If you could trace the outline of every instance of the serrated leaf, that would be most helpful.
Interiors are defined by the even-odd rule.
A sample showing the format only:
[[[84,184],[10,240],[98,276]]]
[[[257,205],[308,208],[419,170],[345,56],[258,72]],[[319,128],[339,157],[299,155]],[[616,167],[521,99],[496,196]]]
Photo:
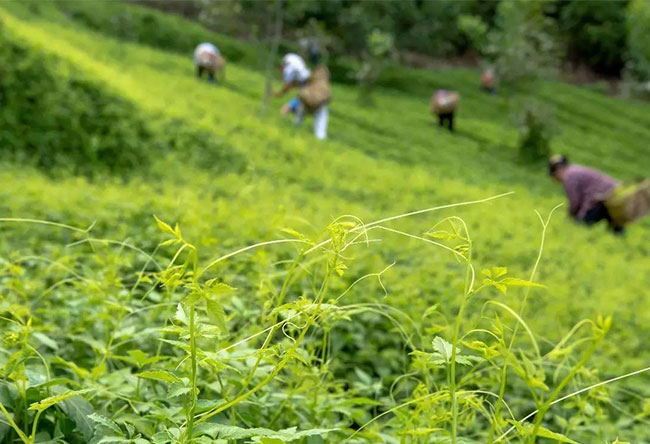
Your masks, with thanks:
[[[186,394],[190,392],[192,388],[179,384],[172,384],[169,389],[167,394],[167,398],[172,398]]]
[[[444,339],[438,336],[433,339],[433,347],[436,352],[447,362],[451,362],[452,352],[452,345]]]
[[[217,326],[224,334],[228,334],[228,329],[226,317],[225,313],[221,304],[215,300],[211,299],[206,299],[206,308],[208,316],[213,323],[217,325]]]
[[[110,430],[119,435],[123,435],[123,431],[120,428],[115,422],[108,418],[98,414],[94,413],[87,417],[92,421]]]
[[[206,289],[210,294],[215,295],[236,290],[237,289],[225,283],[220,281],[216,278],[212,278],[206,282]]]
[[[142,351],[137,349],[135,350],[130,350],[127,352],[135,361],[139,368],[145,365],[148,361],[148,356]]]
[[[83,389],[85,390],[69,391],[61,394],[48,397],[38,402],[34,403],[29,406],[28,410],[32,410],[43,411],[48,408],[54,405],[67,399],[90,391],[89,389]]]
[[[152,370],[150,371],[146,371],[135,374],[136,378],[137,377],[156,380],[164,382],[172,383],[181,381],[181,379],[170,373],[162,370]]]
[[[181,323],[185,325],[189,325],[189,319],[181,303],[177,304],[177,309],[175,315],[175,319]]]
[[[94,424],[89,420],[88,416],[93,413],[93,406],[83,396],[74,396],[63,401],[58,405],[61,409],[68,417],[72,419],[75,424],[77,429],[81,432],[84,438],[85,442],[89,442],[94,433]]]

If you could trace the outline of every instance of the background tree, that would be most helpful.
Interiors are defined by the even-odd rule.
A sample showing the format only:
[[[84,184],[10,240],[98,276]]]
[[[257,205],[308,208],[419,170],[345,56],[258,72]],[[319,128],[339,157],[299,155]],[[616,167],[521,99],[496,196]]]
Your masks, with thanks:
[[[380,77],[383,69],[389,65],[393,59],[395,52],[394,39],[392,34],[375,29],[367,36],[367,47],[362,56],[360,66],[355,76],[359,86],[359,101],[364,104],[373,104],[372,95],[372,91]]]
[[[627,0],[613,1],[592,0],[572,1],[563,0],[557,3],[557,11],[555,15],[559,29],[565,41],[567,60],[573,64],[582,63],[601,74],[612,76],[619,75],[624,66],[625,58],[626,32],[625,25]]]
[[[553,21],[545,15],[546,2],[531,2],[520,0],[502,0],[497,8],[496,27],[490,34],[487,52],[488,57],[494,64],[501,85],[506,88],[519,91],[524,90],[529,91],[534,88],[539,79],[552,77],[558,68],[559,60],[559,53]]]
[[[557,70],[559,63],[559,49],[557,45],[555,23],[546,13],[549,2],[530,2],[519,0],[502,0],[497,8],[496,27],[488,37],[489,41],[485,52],[495,68],[500,87],[507,92],[510,107],[515,116],[520,135],[519,146],[521,158],[526,161],[536,161],[547,157],[550,153],[550,141],[553,123],[553,113],[551,109],[535,99],[534,94],[541,80],[551,78]],[[510,98],[513,93],[518,93],[518,101],[512,102]]]
[[[627,42],[629,54],[629,59],[625,71],[626,77],[633,87],[635,91],[650,95],[650,2],[646,0],[633,0],[629,5],[627,12]]]

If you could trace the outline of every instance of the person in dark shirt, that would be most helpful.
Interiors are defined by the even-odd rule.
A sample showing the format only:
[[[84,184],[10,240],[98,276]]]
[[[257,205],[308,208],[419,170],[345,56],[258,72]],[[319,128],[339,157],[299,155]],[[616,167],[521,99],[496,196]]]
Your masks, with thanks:
[[[603,220],[607,221],[610,229],[616,233],[622,233],[624,228],[614,223],[605,204],[606,200],[619,185],[618,181],[597,170],[582,166],[569,163],[568,157],[561,155],[555,155],[549,159],[549,174],[557,181],[563,184],[569,203],[569,215],[575,219],[588,225],[592,225]]]

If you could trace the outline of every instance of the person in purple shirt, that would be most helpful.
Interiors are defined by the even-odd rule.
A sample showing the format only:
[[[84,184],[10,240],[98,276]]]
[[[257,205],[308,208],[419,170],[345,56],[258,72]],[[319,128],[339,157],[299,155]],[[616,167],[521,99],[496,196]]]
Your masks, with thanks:
[[[563,155],[555,155],[549,159],[549,174],[557,181],[563,184],[569,203],[569,213],[571,217],[587,225],[592,225],[603,220],[607,221],[610,229],[615,233],[622,233],[624,228],[614,223],[606,206],[605,201],[619,185],[619,182],[601,172],[594,169],[570,163],[567,157]]]

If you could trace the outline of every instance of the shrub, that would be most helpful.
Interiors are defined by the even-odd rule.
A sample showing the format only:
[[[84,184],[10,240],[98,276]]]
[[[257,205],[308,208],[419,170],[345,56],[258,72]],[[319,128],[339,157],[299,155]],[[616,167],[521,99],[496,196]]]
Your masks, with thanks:
[[[242,171],[246,161],[240,153],[209,132],[198,129],[179,118],[152,126],[154,119],[128,100],[117,97],[99,83],[88,80],[82,73],[60,60],[43,52],[17,42],[10,34],[0,29],[0,64],[3,68],[0,77],[0,141],[4,160],[35,165],[48,171],[63,169],[86,175],[101,173],[126,174],[135,169],[144,170],[152,157],[174,151],[184,153],[186,159],[198,166],[231,171]]]
[[[135,107],[130,103],[109,94],[97,84],[86,80],[80,72],[71,69],[50,56],[17,43],[2,30],[0,41],[3,50],[0,54],[0,66],[4,66],[0,86],[0,119],[3,123],[0,133],[0,143],[6,158],[34,164],[44,168],[65,167],[78,172],[88,173],[98,170],[123,171],[141,164],[144,158],[141,146],[153,137],[143,120],[138,118]]]
[[[524,161],[533,162],[548,158],[550,154],[550,142],[553,134],[554,126],[554,122],[552,110],[538,101],[529,99],[518,105],[517,114],[519,137],[519,152],[521,157]]]
[[[206,29],[200,25],[186,22],[180,18],[147,8],[125,4],[121,2],[93,2],[63,1],[56,4],[72,19],[92,29],[122,40],[132,41],[160,49],[191,55],[193,50],[200,42],[209,41],[215,43],[229,61],[247,64],[253,66],[257,64],[257,55],[255,49],[232,38],[217,34]]]

